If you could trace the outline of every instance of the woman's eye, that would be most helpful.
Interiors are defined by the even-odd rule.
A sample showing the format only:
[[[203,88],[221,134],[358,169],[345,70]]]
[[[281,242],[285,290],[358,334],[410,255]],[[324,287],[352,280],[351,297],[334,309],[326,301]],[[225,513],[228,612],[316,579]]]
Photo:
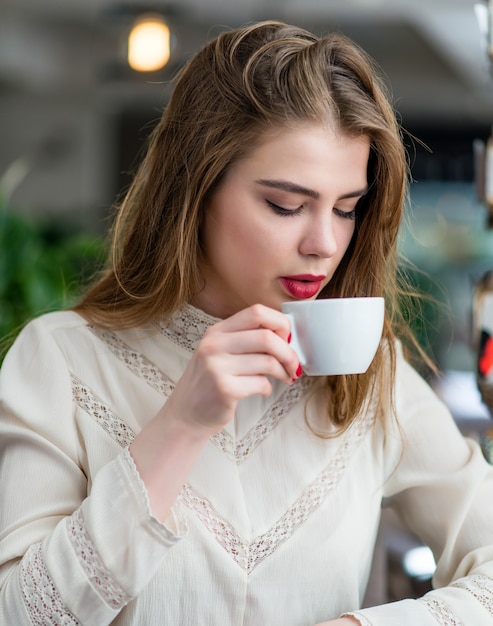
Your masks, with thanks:
[[[294,209],[290,209],[284,208],[274,203],[269,200],[266,200],[267,205],[278,215],[285,216],[291,216],[298,215],[303,211],[303,206],[298,207]]]
[[[344,219],[353,220],[355,220],[357,211],[356,212],[356,208],[350,211],[345,211],[335,208],[334,209],[334,213],[340,217]]]

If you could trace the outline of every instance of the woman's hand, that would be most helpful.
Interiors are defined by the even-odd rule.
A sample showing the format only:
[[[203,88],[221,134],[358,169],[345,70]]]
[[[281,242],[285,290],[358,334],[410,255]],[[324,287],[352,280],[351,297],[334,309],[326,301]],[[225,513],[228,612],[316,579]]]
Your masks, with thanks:
[[[361,626],[360,621],[355,618],[351,616],[340,618],[330,621],[317,624],[314,626]]]
[[[268,377],[276,378],[289,384],[296,378],[299,363],[295,353],[287,342],[290,330],[288,319],[281,312],[256,304],[209,328],[170,397],[159,412],[139,433],[129,448],[141,478],[146,486],[151,511],[160,521],[166,518],[203,447],[210,437],[224,427],[233,418],[238,401],[254,394],[269,395],[273,389]]]
[[[207,330],[190,363],[177,385],[168,403],[167,410],[171,410],[192,427],[205,428],[211,435],[224,427],[233,417],[238,400],[256,394],[268,396],[273,389],[268,377],[276,378],[289,384],[295,379],[299,364],[296,355],[287,342],[290,331],[289,322],[281,312],[256,304],[214,325]]]

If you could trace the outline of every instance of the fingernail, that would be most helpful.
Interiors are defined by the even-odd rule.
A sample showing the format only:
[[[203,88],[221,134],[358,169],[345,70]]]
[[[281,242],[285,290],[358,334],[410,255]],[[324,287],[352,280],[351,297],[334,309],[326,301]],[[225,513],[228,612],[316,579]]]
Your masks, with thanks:
[[[302,375],[303,371],[301,364],[299,364],[297,369],[296,372],[296,377],[298,378]]]
[[[290,332],[287,339],[288,344],[289,343],[290,343],[292,338],[292,334]]]

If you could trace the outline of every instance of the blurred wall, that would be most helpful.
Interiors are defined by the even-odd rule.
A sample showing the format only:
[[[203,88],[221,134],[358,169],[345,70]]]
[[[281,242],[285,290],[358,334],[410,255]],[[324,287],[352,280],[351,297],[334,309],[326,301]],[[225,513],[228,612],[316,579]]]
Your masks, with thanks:
[[[76,216],[88,227],[101,210],[111,202],[114,191],[115,154],[113,149],[115,129],[113,116],[93,103],[79,99],[40,97],[14,95],[0,98],[1,141],[0,158],[0,176],[18,159],[28,160],[28,167],[24,179],[19,181],[10,201],[15,210],[27,214],[61,215],[67,219]]]

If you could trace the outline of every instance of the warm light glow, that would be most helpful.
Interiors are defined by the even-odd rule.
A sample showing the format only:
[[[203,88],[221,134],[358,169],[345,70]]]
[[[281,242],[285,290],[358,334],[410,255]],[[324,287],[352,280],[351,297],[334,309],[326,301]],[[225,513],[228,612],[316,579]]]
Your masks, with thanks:
[[[169,60],[170,54],[170,32],[168,27],[160,18],[152,17],[147,17],[139,20],[133,27],[129,35],[128,44],[128,62],[131,68],[137,71],[145,72],[158,70],[165,66]]]

